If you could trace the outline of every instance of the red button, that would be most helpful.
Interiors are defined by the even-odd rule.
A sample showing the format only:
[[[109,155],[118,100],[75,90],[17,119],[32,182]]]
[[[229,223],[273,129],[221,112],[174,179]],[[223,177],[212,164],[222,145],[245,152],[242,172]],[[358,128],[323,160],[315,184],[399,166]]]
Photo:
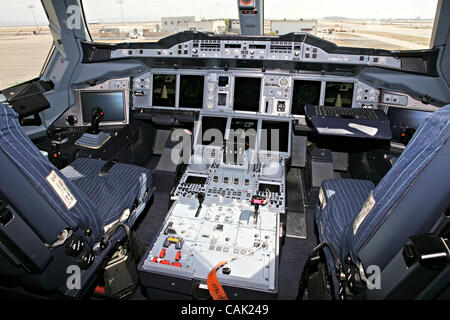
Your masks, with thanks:
[[[178,261],[181,259],[181,251],[179,251],[176,253],[175,260]]]
[[[166,251],[166,249],[162,249],[159,255],[160,258],[164,258]]]
[[[174,262],[173,261],[172,266],[181,267],[182,267],[182,264],[179,262]]]
[[[156,258],[155,256],[152,260],[152,262],[156,263],[158,260],[157,256]]]
[[[161,260],[160,262],[161,264],[170,265],[170,261],[168,260]]]
[[[96,286],[96,287],[94,291],[101,294],[105,294],[105,288],[101,286]]]

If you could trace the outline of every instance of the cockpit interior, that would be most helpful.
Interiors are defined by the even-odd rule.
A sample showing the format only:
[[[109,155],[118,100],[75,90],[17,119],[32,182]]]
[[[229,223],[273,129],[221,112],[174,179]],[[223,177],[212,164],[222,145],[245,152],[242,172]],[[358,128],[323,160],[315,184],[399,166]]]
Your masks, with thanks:
[[[81,0],[41,0],[54,45],[38,78],[0,89],[0,297],[50,299],[229,300],[319,300],[450,299],[450,47],[450,1],[438,0],[429,49],[403,50],[341,46],[305,31],[269,35],[263,32],[268,11],[262,0],[226,1],[239,16],[241,34],[204,32],[190,29],[170,34],[156,41],[130,41],[102,42],[93,40],[86,17],[87,11]]]

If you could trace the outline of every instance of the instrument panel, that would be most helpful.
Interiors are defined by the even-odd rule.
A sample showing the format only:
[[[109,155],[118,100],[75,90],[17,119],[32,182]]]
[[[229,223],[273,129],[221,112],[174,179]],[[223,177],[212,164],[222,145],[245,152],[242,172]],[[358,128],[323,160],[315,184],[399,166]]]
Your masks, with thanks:
[[[239,70],[221,71],[182,69],[176,70],[154,69],[133,79],[132,89],[133,109],[161,109],[227,112],[246,114],[259,114],[282,117],[304,117],[304,105],[309,104],[327,106],[356,107],[377,108],[380,94],[379,90],[350,77],[314,74],[301,74],[285,72],[260,72],[248,70],[243,71]]]
[[[330,43],[314,36],[305,34],[291,34],[284,37],[264,37],[264,39],[253,37],[242,38],[234,37],[222,37],[198,34],[186,34],[186,38],[195,38],[191,40],[182,41],[174,40],[174,44],[164,45],[172,41],[169,36],[164,43],[157,46],[146,45],[148,47],[134,48],[111,48],[110,59],[133,58],[189,58],[212,59],[233,59],[258,61],[259,60],[286,61],[312,63],[327,63],[350,64],[366,66],[380,66],[395,69],[401,69],[401,61],[398,57],[388,56],[384,54],[375,52],[362,52],[358,54],[352,54],[345,52],[340,52],[330,47]],[[183,38],[183,32],[178,36]]]
[[[105,44],[83,43],[83,63],[130,61],[133,66],[122,74],[130,76],[130,86],[125,95],[130,98],[129,108],[147,118],[155,114],[175,114],[185,121],[193,121],[196,112],[225,114],[233,116],[250,115],[257,118],[269,117],[293,119],[304,127],[305,105],[331,107],[380,109],[386,112],[391,107],[431,110],[435,109],[402,93],[381,91],[380,84],[359,81],[356,75],[367,67],[374,67],[419,73],[432,74],[433,63],[422,63],[435,53],[430,49],[414,56],[392,51],[364,48],[345,48],[306,33],[293,33],[281,36],[244,36],[218,35],[186,31],[164,38],[156,42]],[[172,121],[161,117],[156,121]]]

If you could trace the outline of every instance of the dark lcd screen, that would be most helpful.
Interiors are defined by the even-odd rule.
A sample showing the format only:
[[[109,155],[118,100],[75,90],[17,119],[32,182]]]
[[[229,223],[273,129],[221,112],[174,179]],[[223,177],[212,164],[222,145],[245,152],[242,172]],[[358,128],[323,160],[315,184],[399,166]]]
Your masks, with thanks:
[[[154,74],[153,77],[152,105],[162,107],[175,107],[176,83],[176,75]]]
[[[218,96],[218,106],[224,106],[226,105],[226,101],[227,95],[226,93],[219,93]]]
[[[263,120],[261,129],[260,149],[264,151],[283,152],[288,152],[289,137],[290,133],[289,128],[289,122],[283,122],[275,121]]]
[[[102,122],[122,122],[126,120],[125,114],[124,95],[123,91],[117,91],[113,92],[81,92],[81,104],[83,120],[84,123],[90,123],[92,120],[92,111],[98,107],[102,109],[104,113],[104,116]]]
[[[204,82],[204,76],[194,75],[180,75],[180,83],[179,106],[181,108],[202,108],[203,104]]]
[[[319,105],[320,101],[321,82],[319,81],[294,80],[294,87],[292,103],[292,109],[291,113],[295,115],[304,115],[304,106],[307,104],[315,105]]]
[[[280,186],[278,185],[272,184],[268,184],[260,183],[258,189],[258,191],[262,192],[266,192],[266,190],[268,190],[273,193],[280,193]]]
[[[204,185],[207,179],[206,177],[192,176],[188,176],[185,183],[192,184]]]
[[[201,122],[201,129],[200,133],[197,138],[197,144],[219,146],[223,146],[223,141],[225,136],[225,132],[227,123],[227,118],[223,117],[219,117],[203,116]]]
[[[261,83],[261,78],[240,77],[236,77],[234,87],[234,102],[233,106],[234,110],[239,111],[244,111],[259,112]]]
[[[258,122],[256,119],[233,118],[231,121],[230,130],[230,135],[229,139],[234,139],[234,143],[240,143],[244,141],[246,151],[248,148],[255,149],[256,147],[256,138]]]
[[[218,85],[221,87],[226,87],[228,85],[229,81],[229,77],[227,76],[219,76]]]
[[[324,106],[348,107],[352,107],[354,84],[345,82],[326,82]]]

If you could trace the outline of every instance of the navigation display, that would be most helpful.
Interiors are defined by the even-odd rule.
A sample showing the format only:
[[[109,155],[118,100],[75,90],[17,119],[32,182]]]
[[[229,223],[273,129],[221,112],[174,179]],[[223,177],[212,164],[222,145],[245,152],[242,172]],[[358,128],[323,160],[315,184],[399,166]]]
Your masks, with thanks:
[[[153,106],[162,107],[175,107],[176,83],[176,75],[158,74],[153,74],[153,83],[152,104]]]
[[[203,104],[204,82],[204,76],[198,75],[180,75],[180,82],[179,105],[180,108],[202,108]]]
[[[344,82],[327,82],[326,84],[324,106],[348,107],[352,107],[353,95],[354,87],[354,83]]]
[[[261,129],[260,150],[266,151],[279,152],[288,152],[289,140],[290,131],[289,128],[289,122],[283,122],[267,120],[263,120]]]
[[[321,81],[294,80],[294,86],[292,102],[292,109],[291,113],[294,115],[304,115],[304,107],[306,104],[315,105],[319,105],[320,101]]]
[[[123,122],[126,120],[124,99],[124,95],[123,91],[98,92],[92,91],[80,91],[81,100],[81,104],[83,121],[85,123],[90,123],[92,120],[92,111],[98,107],[102,109],[104,113],[104,116],[102,122]]]
[[[261,83],[261,78],[241,77],[236,77],[234,87],[234,100],[233,109],[236,111],[240,111],[259,112]]]
[[[223,144],[227,122],[227,117],[221,117],[203,116],[201,122],[201,130],[197,137],[197,144],[204,145],[223,146]]]
[[[258,123],[258,120],[254,119],[233,118],[231,121],[230,130],[230,139],[233,135],[235,141],[233,142],[238,143],[244,140],[245,146],[245,150],[249,149],[256,149],[256,139]]]

